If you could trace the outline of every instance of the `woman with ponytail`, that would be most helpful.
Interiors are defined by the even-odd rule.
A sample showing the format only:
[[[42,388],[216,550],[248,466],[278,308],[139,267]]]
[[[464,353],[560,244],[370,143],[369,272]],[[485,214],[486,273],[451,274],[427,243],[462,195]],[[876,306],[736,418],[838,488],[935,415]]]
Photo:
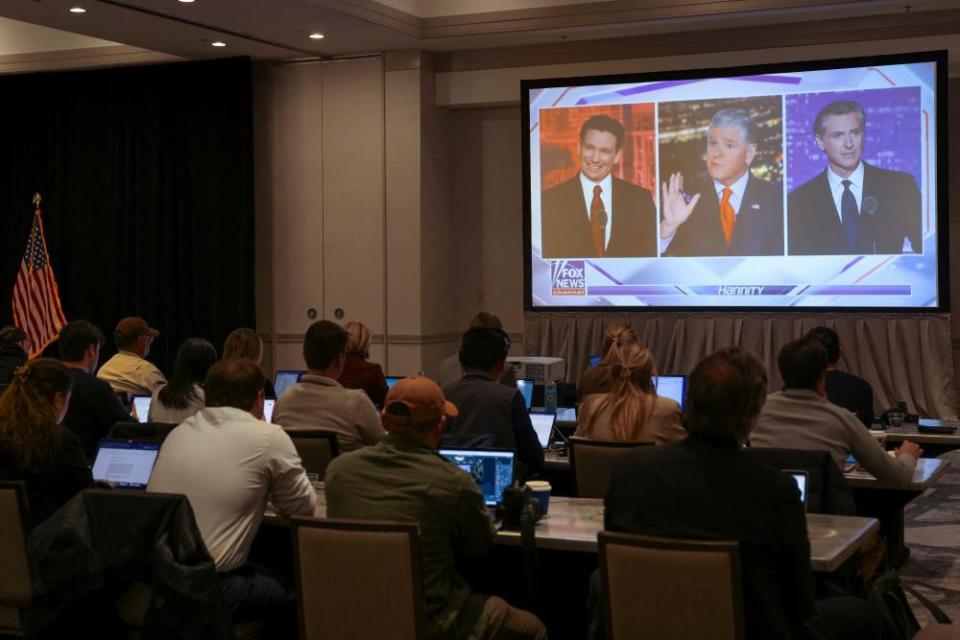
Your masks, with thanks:
[[[82,489],[92,486],[93,482],[80,442],[72,432],[60,425],[69,404],[72,380],[69,369],[57,359],[40,358],[28,362],[16,370],[10,385],[0,398],[0,480],[24,481],[26,487],[28,502],[28,525],[31,529],[44,520]]]
[[[580,405],[576,436],[599,440],[665,444],[683,439],[686,433],[681,425],[681,409],[675,400],[658,396],[652,380],[656,372],[651,352],[634,341],[617,346],[607,353],[610,392],[589,394]]]
[[[589,369],[581,375],[578,388],[578,397],[582,400],[589,395],[599,393],[607,393],[613,390],[615,380],[611,375],[611,369],[614,363],[618,358],[618,352],[626,346],[639,344],[638,337],[632,328],[626,325],[617,324],[608,327],[603,342],[601,351],[602,359],[597,366]]]

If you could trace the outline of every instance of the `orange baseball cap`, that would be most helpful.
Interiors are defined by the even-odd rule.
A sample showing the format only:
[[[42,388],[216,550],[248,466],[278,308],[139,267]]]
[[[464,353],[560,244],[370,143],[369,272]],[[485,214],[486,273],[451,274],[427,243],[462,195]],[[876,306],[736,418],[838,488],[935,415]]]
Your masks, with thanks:
[[[384,402],[384,415],[387,422],[395,425],[416,424],[439,420],[441,416],[454,417],[458,415],[457,407],[445,399],[442,391],[435,381],[425,377],[419,376],[404,378],[396,382],[389,391]]]

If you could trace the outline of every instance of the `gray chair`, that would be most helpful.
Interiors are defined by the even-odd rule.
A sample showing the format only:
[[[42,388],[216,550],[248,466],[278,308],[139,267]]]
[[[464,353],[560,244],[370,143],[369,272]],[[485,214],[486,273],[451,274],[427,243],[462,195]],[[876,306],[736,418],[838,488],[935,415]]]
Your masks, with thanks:
[[[32,587],[26,548],[26,516],[27,502],[25,488],[22,482],[5,482],[0,482],[0,521],[4,522],[0,529],[0,634],[22,636],[24,632],[24,620],[23,615],[32,598]]]
[[[569,440],[569,456],[576,487],[576,496],[582,498],[604,498],[607,492],[614,464],[625,453],[640,446],[652,446],[652,443],[603,441],[571,436]]]
[[[301,459],[304,469],[309,473],[316,473],[322,481],[324,477],[326,468],[333,459],[339,455],[339,447],[335,433],[317,429],[295,428],[284,429],[293,442]]]
[[[675,539],[607,532],[598,533],[602,587],[604,594],[604,624],[607,640],[647,637],[655,629],[657,640],[693,640],[703,638],[714,640],[742,640],[745,636],[740,569],[739,546],[737,542]]]
[[[386,636],[394,640],[421,640],[424,636],[424,615],[418,529],[416,524],[293,517],[291,521],[292,527],[297,592],[299,597],[301,640],[380,640]]]

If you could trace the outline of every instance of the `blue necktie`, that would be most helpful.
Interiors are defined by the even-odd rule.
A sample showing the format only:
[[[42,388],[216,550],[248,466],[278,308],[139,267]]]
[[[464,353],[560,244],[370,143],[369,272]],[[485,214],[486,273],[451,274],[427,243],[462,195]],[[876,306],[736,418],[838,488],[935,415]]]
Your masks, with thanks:
[[[847,241],[848,245],[849,253],[853,254],[858,253],[859,213],[855,197],[850,189],[851,181],[843,179],[842,183],[844,190],[841,199],[841,211],[842,223]]]

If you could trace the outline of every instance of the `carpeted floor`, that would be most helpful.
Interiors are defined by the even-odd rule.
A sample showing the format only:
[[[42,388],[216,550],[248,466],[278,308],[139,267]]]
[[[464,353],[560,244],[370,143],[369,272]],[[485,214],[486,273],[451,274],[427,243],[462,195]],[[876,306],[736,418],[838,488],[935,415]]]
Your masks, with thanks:
[[[936,486],[908,504],[905,510],[905,540],[911,551],[910,558],[901,570],[901,580],[914,587],[945,611],[954,623],[960,625],[960,450],[942,455],[951,460],[951,468],[940,479]],[[928,612],[917,600],[907,595],[922,626],[932,619]]]

